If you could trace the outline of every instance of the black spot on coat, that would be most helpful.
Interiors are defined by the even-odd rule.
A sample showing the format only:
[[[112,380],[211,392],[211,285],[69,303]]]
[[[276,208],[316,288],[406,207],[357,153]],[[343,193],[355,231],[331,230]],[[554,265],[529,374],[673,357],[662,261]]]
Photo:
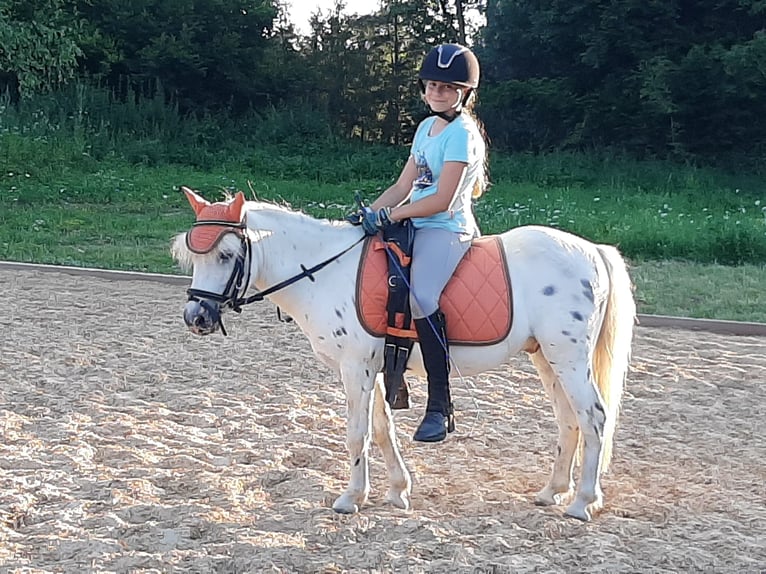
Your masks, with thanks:
[[[594,296],[592,286],[590,282],[585,279],[581,279],[581,283],[584,288],[583,294],[592,304],[594,301]]]

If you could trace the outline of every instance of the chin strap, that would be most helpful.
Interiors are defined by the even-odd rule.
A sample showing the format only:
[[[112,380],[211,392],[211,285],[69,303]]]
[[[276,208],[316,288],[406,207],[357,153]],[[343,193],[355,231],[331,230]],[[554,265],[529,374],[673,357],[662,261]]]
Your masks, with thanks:
[[[450,115],[446,112],[435,112],[428,106],[430,114],[439,117],[449,123],[455,120],[462,112],[465,106],[473,93],[472,89],[468,89],[465,94],[462,98],[460,104],[454,110],[454,114]]]
[[[439,117],[443,119],[447,122],[449,123],[453,121],[459,116],[462,111],[462,109],[458,111],[453,115],[449,115],[445,112],[433,112],[431,109],[431,115],[434,115]]]

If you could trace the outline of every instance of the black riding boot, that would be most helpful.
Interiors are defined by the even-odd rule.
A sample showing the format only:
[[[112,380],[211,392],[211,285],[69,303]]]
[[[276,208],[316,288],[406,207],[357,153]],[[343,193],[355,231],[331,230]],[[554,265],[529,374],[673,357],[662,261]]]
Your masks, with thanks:
[[[428,384],[428,398],[425,417],[413,436],[414,441],[429,442],[436,442],[444,440],[448,432],[454,432],[454,418],[449,386],[449,372],[448,351],[444,316],[438,309],[433,315],[423,319],[418,319],[414,321],[419,340],[421,352],[427,374]]]

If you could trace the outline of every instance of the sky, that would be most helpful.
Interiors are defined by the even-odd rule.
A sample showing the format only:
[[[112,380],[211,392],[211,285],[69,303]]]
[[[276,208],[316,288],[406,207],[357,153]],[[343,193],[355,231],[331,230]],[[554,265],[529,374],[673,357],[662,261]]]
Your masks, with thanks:
[[[308,34],[309,30],[308,22],[311,15],[319,10],[326,14],[335,6],[335,0],[291,0],[290,5],[290,19],[295,25],[298,31],[303,34]],[[380,7],[380,0],[345,0],[345,8],[344,13],[349,14],[370,14]]]

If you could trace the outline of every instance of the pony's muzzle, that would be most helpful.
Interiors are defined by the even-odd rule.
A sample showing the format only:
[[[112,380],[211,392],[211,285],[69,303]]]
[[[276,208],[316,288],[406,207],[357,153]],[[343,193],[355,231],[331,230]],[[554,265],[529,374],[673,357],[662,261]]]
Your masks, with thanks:
[[[183,314],[185,323],[190,331],[198,335],[206,335],[214,333],[218,328],[220,324],[220,314],[217,304],[205,301],[191,300],[186,303]]]

